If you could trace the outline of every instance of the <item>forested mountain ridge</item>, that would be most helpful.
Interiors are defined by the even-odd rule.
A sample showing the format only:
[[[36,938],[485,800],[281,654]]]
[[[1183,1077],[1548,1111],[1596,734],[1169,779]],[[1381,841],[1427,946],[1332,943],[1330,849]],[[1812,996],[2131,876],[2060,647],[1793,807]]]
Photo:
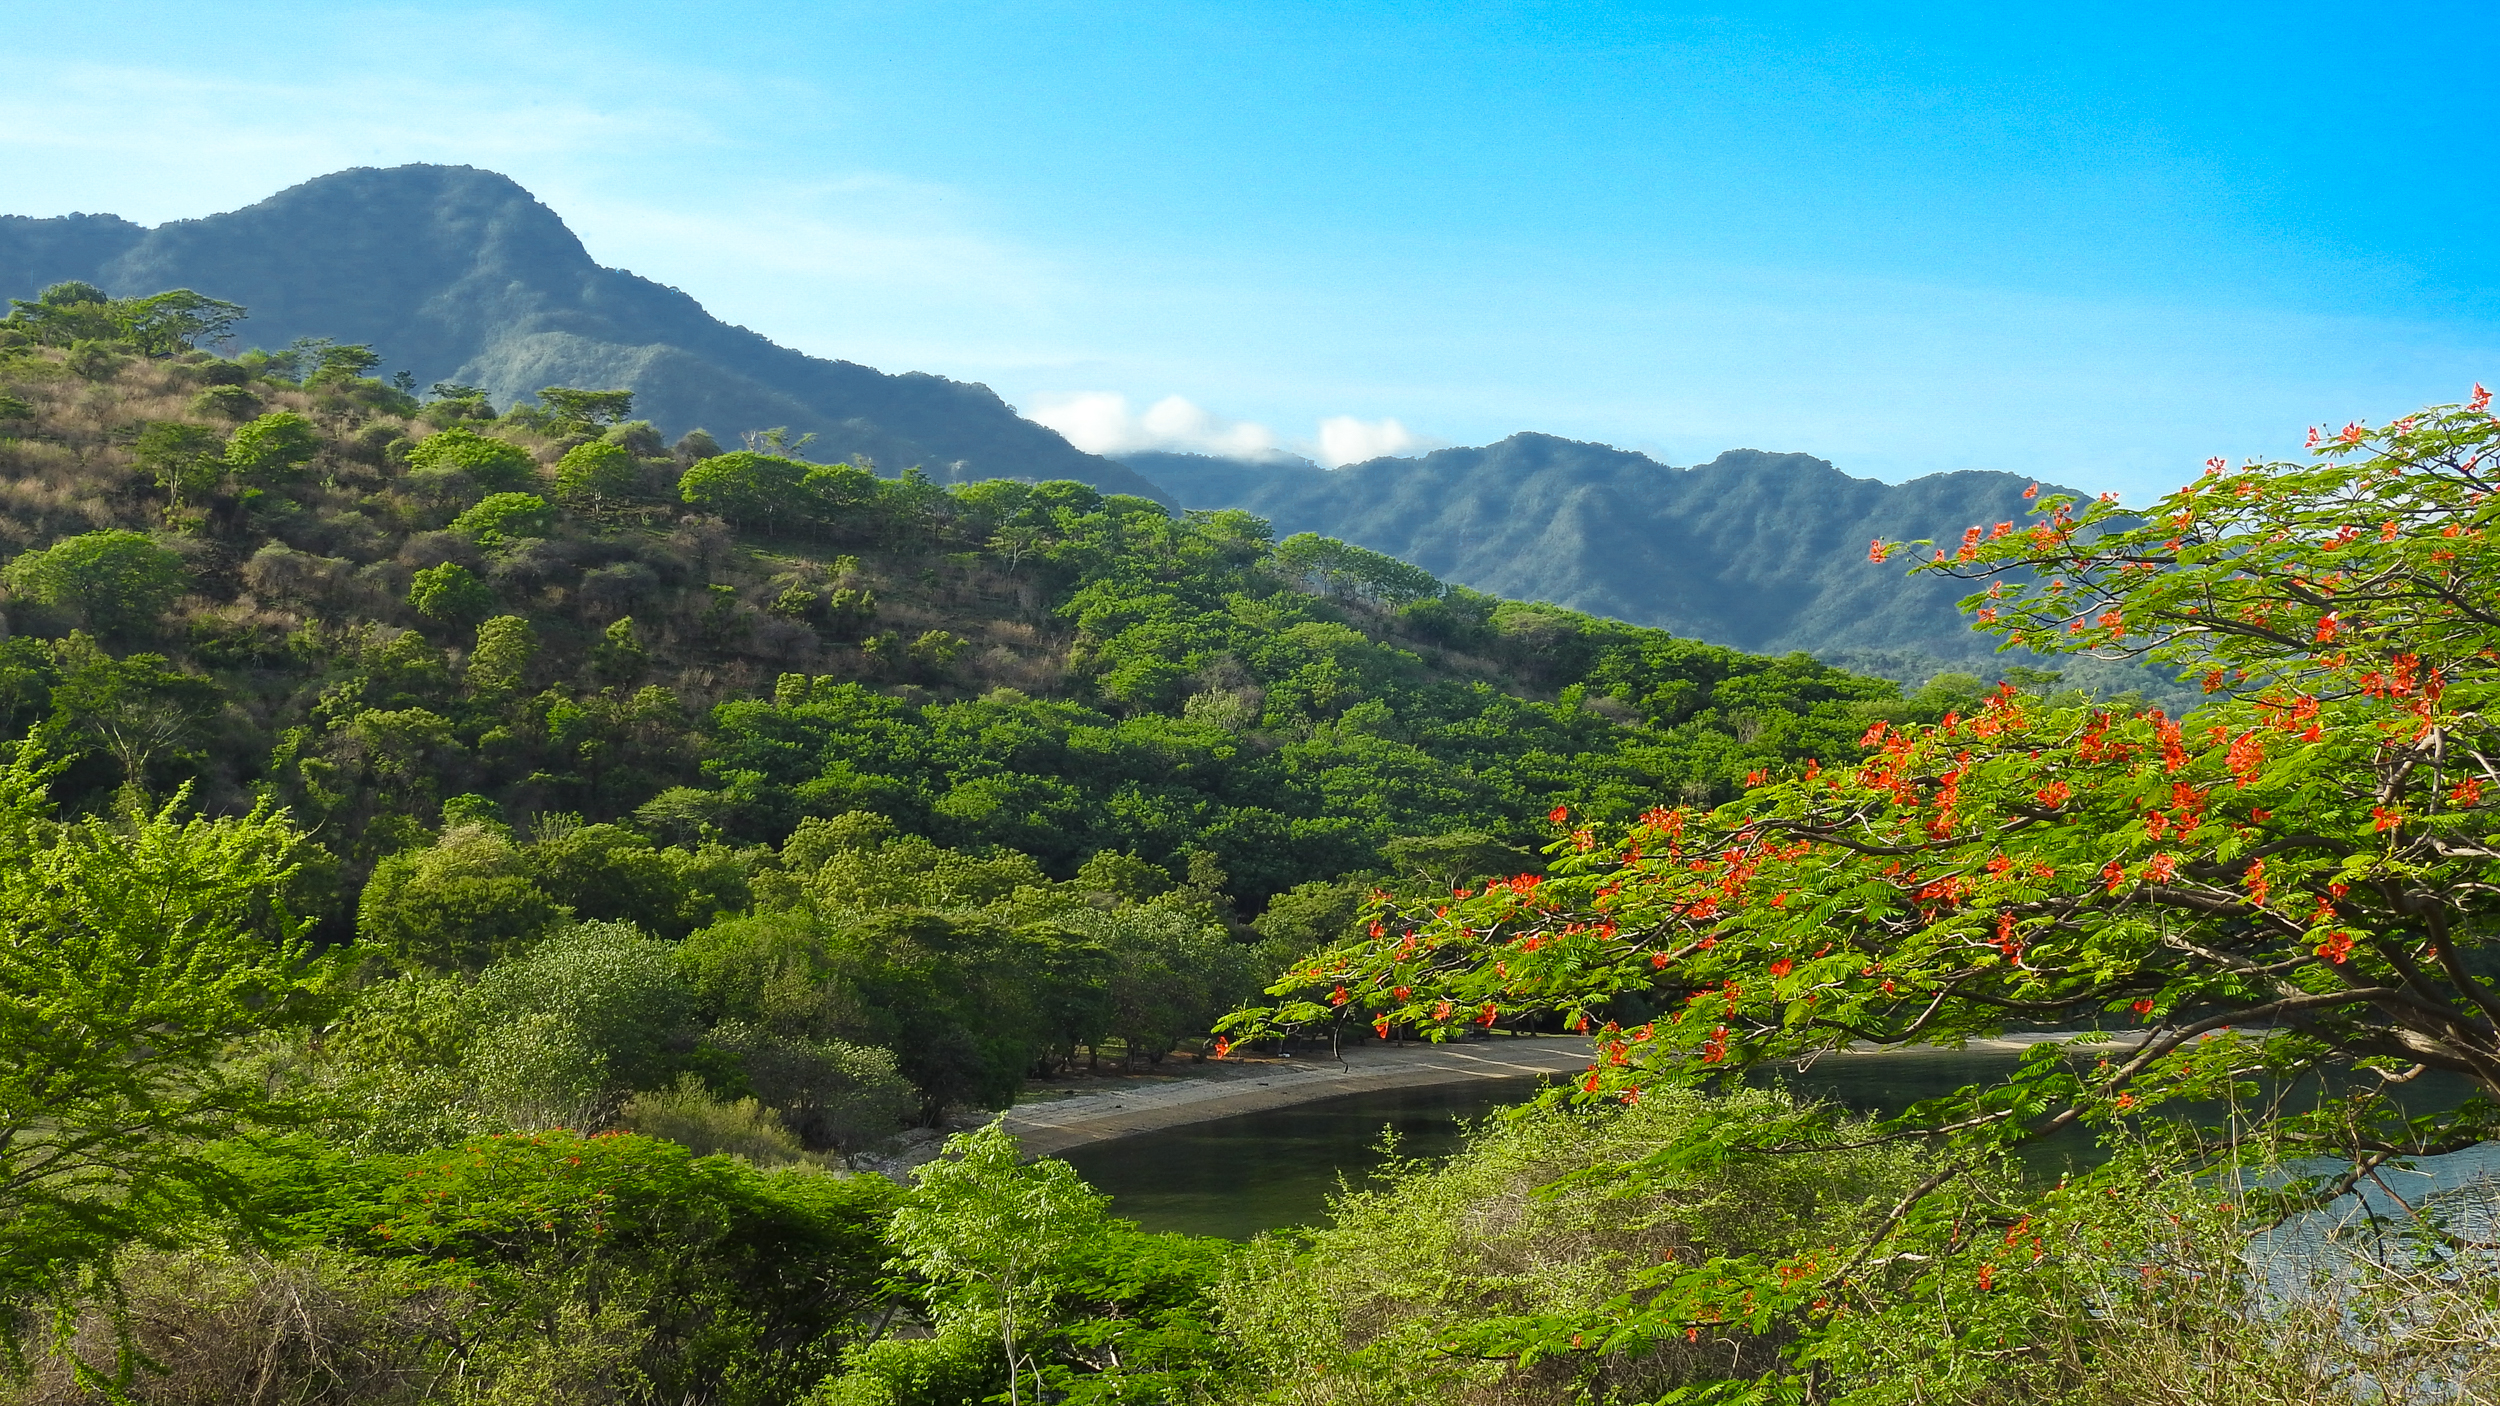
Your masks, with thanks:
[[[277,350],[301,336],[372,345],[388,369],[407,368],[421,385],[441,381],[478,385],[503,404],[553,383],[634,389],[643,413],[672,437],[700,426],[724,435],[772,424],[819,435],[825,453],[897,471],[916,464],[941,482],[990,477],[1071,478],[1111,491],[1161,498],[1160,490],[1114,462],[1077,451],[1053,431],[1018,416],[985,387],[921,373],[889,375],[861,365],[806,356],[714,318],[684,292],[596,263],[559,217],[507,176],[467,167],[356,168],[316,178],[237,211],[148,228],[112,216],[0,217],[0,297],[30,298],[51,283],[77,279],[126,296],[181,286],[250,307],[252,318],[236,330],[242,345]]]
[[[915,465],[938,482],[1065,478],[1182,507],[1249,509],[1290,533],[1316,531],[1414,562],[1444,578],[1504,598],[1545,601],[1750,651],[1797,651],[1916,684],[1944,667],[1995,672],[1989,645],[1962,626],[1950,584],[1865,564],[1862,545],[1873,537],[1925,537],[2020,515],[2023,481],[2009,474],[1945,473],[1891,486],[1848,477],[1810,456],[1739,450],[1686,470],[1634,453],[1527,432],[1494,445],[1324,470],[1302,461],[1254,463],[1166,453],[1095,457],[1016,413],[985,387],[806,356],[714,318],[679,290],[597,264],[556,214],[507,177],[474,168],[413,165],[326,174],[241,210],[149,228],[110,215],[0,216],[0,296],[29,297],[53,281],[80,279],[122,296],[181,286],[250,307],[236,345],[276,351],[302,336],[369,345],[417,382],[473,385],[507,405],[549,384],[626,388],[665,438],[702,426],[725,438],[767,425],[818,436],[816,457],[871,463],[887,474]],[[2149,683],[2084,664],[2076,676],[2114,690]]]
[[[1663,796],[1716,797],[1767,761],[1847,752],[1870,718],[1932,706],[1802,657],[1761,658],[1562,610],[1449,589],[1414,567],[1312,535],[1277,543],[1265,522],[1241,511],[1189,514],[1068,482],[939,484],[686,440],[671,450],[620,393],[562,392],[500,413],[483,396],[420,401],[368,375],[374,355],[355,345],[235,359],[142,347],[172,306],[69,288],[0,324],[0,548],[9,552],[4,720],[16,732],[40,725],[75,761],[58,786],[73,811],[193,785],[196,803],[232,811],[263,795],[289,804],[340,865],[327,922],[348,932],[363,876],[471,814],[626,825],[647,845],[780,846],[802,821],[865,811],[941,845],[1006,845],[1065,880],[1096,853],[1132,854],[1177,885],[1198,878],[1255,913],[1278,892],[1389,867],[1397,844],[1459,833],[1513,847],[1541,840],[1550,806],[1628,817]],[[667,898],[665,923],[584,889],[578,913],[682,928],[739,905],[752,855]]]
[[[1260,462],[1163,453],[1122,456],[1192,509],[1246,509],[1272,521],[1280,534],[1316,530],[1414,563],[1442,578],[1506,598],[1543,601],[1756,652],[1803,650],[1831,662],[1919,682],[1941,668],[1996,669],[1995,640],[1973,633],[1956,608],[1959,584],[1868,562],[1871,539],[1953,539],[1969,526],[2025,518],[2032,481],[2012,474],[1974,471],[1932,475],[1893,485],[1853,477],[1812,456],[1735,449],[1691,469],[1667,466],[1634,451],[1522,432],[1498,443],[1324,469],[1301,459]],[[2076,677],[2125,689],[2150,682],[2132,671],[2101,678],[2088,662]]]

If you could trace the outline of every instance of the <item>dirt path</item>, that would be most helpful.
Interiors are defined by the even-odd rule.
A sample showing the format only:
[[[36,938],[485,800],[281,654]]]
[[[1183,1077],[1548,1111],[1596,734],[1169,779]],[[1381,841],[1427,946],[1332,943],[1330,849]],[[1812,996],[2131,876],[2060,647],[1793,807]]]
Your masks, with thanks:
[[[1347,1050],[1341,1063],[1323,1054],[1263,1060],[1191,1077],[1122,1082],[1122,1086],[1049,1101],[1022,1104],[1005,1114],[1005,1123],[1031,1155],[1046,1155],[1084,1144],[1234,1115],[1367,1091],[1574,1071],[1584,1068],[1593,1056],[1589,1039],[1572,1037],[1506,1037],[1436,1046],[1423,1044],[1386,1048],[1367,1046]]]

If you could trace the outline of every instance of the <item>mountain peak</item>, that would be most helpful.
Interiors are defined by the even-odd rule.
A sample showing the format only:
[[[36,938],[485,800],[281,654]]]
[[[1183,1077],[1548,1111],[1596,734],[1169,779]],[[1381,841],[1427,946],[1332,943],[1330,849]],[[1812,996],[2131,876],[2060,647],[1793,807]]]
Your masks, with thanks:
[[[1159,487],[1118,463],[1078,451],[1052,430],[1019,417],[986,387],[921,373],[891,375],[853,363],[812,357],[717,320],[681,291],[596,262],[559,215],[506,175],[478,167],[424,164],[342,170],[298,184],[242,209],[147,229],[109,215],[0,220],[0,295],[29,297],[49,282],[84,278],[119,296],[186,287],[248,307],[239,340],[273,350],[303,336],[366,344],[421,383],[452,380],[482,387],[504,404],[551,384],[634,390],[637,410],[671,436],[701,426],[730,441],[740,432],[778,426],[819,436],[813,452],[898,471],[915,464],[940,481],[995,477],[1072,480],[1169,502]]]

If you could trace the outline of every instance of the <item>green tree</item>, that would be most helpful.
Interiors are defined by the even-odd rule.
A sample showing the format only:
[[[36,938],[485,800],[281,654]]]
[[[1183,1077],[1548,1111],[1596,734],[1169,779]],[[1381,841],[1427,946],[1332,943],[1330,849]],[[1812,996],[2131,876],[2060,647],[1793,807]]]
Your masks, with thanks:
[[[202,295],[188,289],[176,289],[142,298],[116,301],[112,306],[124,338],[145,354],[167,357],[200,345],[227,340],[235,324],[247,316],[243,306]]]
[[[101,289],[82,281],[71,280],[46,286],[33,301],[10,298],[12,311],[7,321],[13,328],[28,329],[39,342],[51,346],[68,346],[77,340],[116,336],[120,329],[111,315],[111,300]]]
[[[133,443],[134,458],[168,494],[176,507],[213,491],[227,471],[223,439],[209,427],[175,421],[161,421],[148,424]]]
[[[459,563],[445,562],[415,573],[408,598],[411,605],[428,618],[454,625],[479,620],[495,607],[496,597],[493,588]]]
[[[40,551],[21,554],[4,569],[7,585],[16,594],[79,613],[100,632],[109,635],[131,635],[151,629],[189,583],[182,557],[139,533],[113,529],[71,537]]]
[[[569,449],[557,465],[555,490],[559,501],[569,508],[596,515],[634,498],[640,483],[640,468],[633,454],[624,447],[602,441],[592,441]]]
[[[591,651],[590,672],[599,680],[616,683],[626,683],[642,676],[648,668],[649,656],[641,641],[631,615],[610,622]]]
[[[420,439],[409,453],[410,481],[421,490],[446,495],[516,491],[531,487],[537,479],[536,464],[527,451],[516,444],[456,425]]]
[[[631,390],[612,390],[596,391],[550,386],[539,390],[540,402],[554,414],[567,432],[593,432],[624,421],[631,413],[634,395]]]
[[[519,616],[503,615],[481,622],[464,677],[470,690],[481,695],[505,695],[521,688],[537,648],[537,638],[528,621]]]
[[[352,382],[364,377],[381,363],[382,357],[368,345],[332,343],[319,347],[314,356],[314,368],[306,377],[307,384],[335,384]]]
[[[1743,797],[1711,813],[1658,806],[1627,825],[1585,821],[1558,807],[1552,874],[1498,879],[1453,900],[1375,903],[1366,933],[1308,958],[1245,1029],[1360,1014],[1444,1040],[1470,1025],[1552,1016],[1601,1036],[1582,1096],[1625,1100],[1859,1042],[1951,1045],[2023,1024],[2095,1033],[2035,1046],[2009,1077],[1915,1104],[1885,1134],[1925,1142],[1935,1171],[1867,1235],[1802,1272],[1759,1260],[1674,1289],[1647,1277],[1625,1280],[1643,1310],[1501,1324],[1472,1348],[1697,1326],[1738,1284],[1814,1358],[1890,1371],[1886,1335],[1954,1334],[1925,1315],[2045,1301],[2046,1287],[1988,1300],[1999,1274],[1955,1228],[1980,1213],[2043,1237],[2033,1268],[2006,1268],[2005,1289],[2078,1273],[2105,1198],[2134,1195],[2145,1169],[2127,1160],[2030,1196],[1964,1197],[2012,1149],[2081,1123],[2169,1143],[2192,1173],[2230,1169],[2244,1153],[2340,1159],[2245,1195],[2278,1216],[2334,1202],[2385,1161],[2460,1150],[2500,1133],[2500,1050],[2492,1031],[2500,746],[2491,711],[2500,689],[2500,571],[2490,534],[2500,430],[2480,398],[2330,439],[2308,464],[2225,464],[2145,509],[2049,497],[2028,524],[1975,525],[1921,569],[1989,581],[1964,603],[1980,626],[2032,650],[2152,659],[2202,676],[2212,699],[2178,720],[2153,707],[2043,701],[2006,688],[1931,725],[1874,724],[1851,755],[1753,772]],[[1715,1141],[1754,1157],[1801,1155],[1836,1134],[1812,1120]],[[2314,1077],[2340,1093],[2316,1105],[2240,1103],[2260,1075],[2284,1089]],[[1989,1316],[2028,1345],[1996,1363],[2055,1366],[2011,1306]],[[2456,1077],[2457,1096],[2399,1104],[2392,1091],[2431,1070]],[[2231,1098],[2239,1123],[2198,1140],[2196,1099]],[[1657,1018],[1603,1024],[1619,1001]],[[2101,1026],[2136,1032],[2114,1049]]]
[[[920,1170],[914,1191],[895,1212],[887,1233],[899,1267],[929,1283],[931,1304],[941,1330],[976,1327],[998,1338],[1006,1361],[1009,1402],[1043,1399],[1043,1380],[1030,1340],[1043,1325],[1056,1290],[1051,1271],[1065,1258],[1108,1227],[1107,1198],[1087,1187],[1066,1163],[1048,1158],[1025,1162],[1014,1137],[995,1122],[982,1130],[949,1137],[943,1157]]]
[[[65,826],[56,822],[45,785],[58,766],[24,742],[0,783],[0,1037],[0,1253],[0,1342],[14,1358],[34,1307],[47,1302],[64,1311],[90,1292],[112,1303],[115,1257],[128,1244],[164,1235],[206,1207],[232,1207],[245,1189],[199,1152],[201,1141],[298,1121],[311,1111],[231,1058],[234,1041],[303,1022],[318,1012],[323,982],[284,896],[303,842],[283,813],[260,807],[242,818],[182,819],[181,800],[110,823]]]
[[[201,341],[222,341],[245,315],[244,308],[182,288],[142,298],[113,299],[89,283],[74,281],[47,286],[33,302],[11,298],[10,323],[32,328],[38,340],[59,347],[83,340],[109,340],[145,355],[164,357],[192,348]]]
[[[449,828],[432,846],[393,854],[376,866],[359,899],[357,926],[360,939],[392,955],[405,969],[473,972],[532,943],[564,916],[564,910],[537,885],[525,858],[498,825],[467,824]]]
[[[322,442],[317,427],[303,415],[289,411],[262,415],[238,427],[226,442],[225,465],[241,477],[282,481],[298,472],[318,454]]]
[[[493,963],[480,976],[474,992],[479,1033],[467,1057],[480,1076],[481,1096],[515,1128],[594,1127],[607,1119],[629,1091],[658,1088],[673,1077],[678,1059],[693,1043],[690,996],[668,944],[649,938],[631,923],[576,922],[557,929],[535,946]]]
[[[892,1051],[844,1040],[780,1034],[754,1022],[732,1019],[715,1026],[703,1039],[706,1046],[736,1055],[745,1087],[778,1115],[784,1126],[806,1146],[851,1155],[897,1134],[918,1103]]]
[[[742,450],[699,461],[679,479],[682,500],[713,512],[739,527],[769,533],[798,526],[808,519],[814,501],[804,486],[814,467],[794,459]]]
[[[536,494],[507,492],[490,495],[465,511],[450,524],[450,530],[466,535],[490,550],[504,546],[511,538],[543,536],[552,530],[552,515],[545,500]]]
[[[110,753],[121,769],[127,802],[147,795],[150,765],[168,754],[194,764],[202,760],[194,749],[224,699],[212,679],[172,669],[162,655],[138,652],[116,660],[80,631],[52,646],[59,676],[51,691],[55,722],[73,736],[86,738]]]
[[[1443,584],[1419,567],[1338,540],[1304,532],[1278,542],[1272,550],[1271,565],[1282,576],[1305,589],[1327,595],[1378,600],[1396,607],[1440,596]]]

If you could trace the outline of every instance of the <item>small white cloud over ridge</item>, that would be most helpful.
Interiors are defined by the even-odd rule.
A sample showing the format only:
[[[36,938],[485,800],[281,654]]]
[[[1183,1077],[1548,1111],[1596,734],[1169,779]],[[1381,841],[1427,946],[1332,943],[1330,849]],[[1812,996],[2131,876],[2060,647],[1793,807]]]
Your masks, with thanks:
[[[1400,456],[1441,446],[1441,442],[1413,433],[1394,417],[1368,422],[1347,414],[1324,419],[1319,426],[1318,451],[1313,457],[1327,467],[1334,468],[1388,456]]]
[[[1112,392],[1084,392],[1042,397],[1028,418],[1056,431],[1082,451],[1106,455],[1154,451],[1188,453],[1247,460],[1281,459],[1299,452],[1327,467],[1335,468],[1380,457],[1415,453],[1441,447],[1445,442],[1412,432],[1394,417],[1369,422],[1345,414],[1320,421],[1315,441],[1284,441],[1263,424],[1225,419],[1178,395],[1164,397],[1139,413],[1124,395]]]
[[[1275,435],[1263,425],[1223,419],[1178,395],[1168,396],[1140,412],[1133,412],[1126,396],[1108,392],[1090,392],[1047,398],[1029,414],[1031,419],[1056,431],[1081,451],[1107,455],[1146,451],[1166,451],[1248,459],[1275,458],[1285,453]]]

